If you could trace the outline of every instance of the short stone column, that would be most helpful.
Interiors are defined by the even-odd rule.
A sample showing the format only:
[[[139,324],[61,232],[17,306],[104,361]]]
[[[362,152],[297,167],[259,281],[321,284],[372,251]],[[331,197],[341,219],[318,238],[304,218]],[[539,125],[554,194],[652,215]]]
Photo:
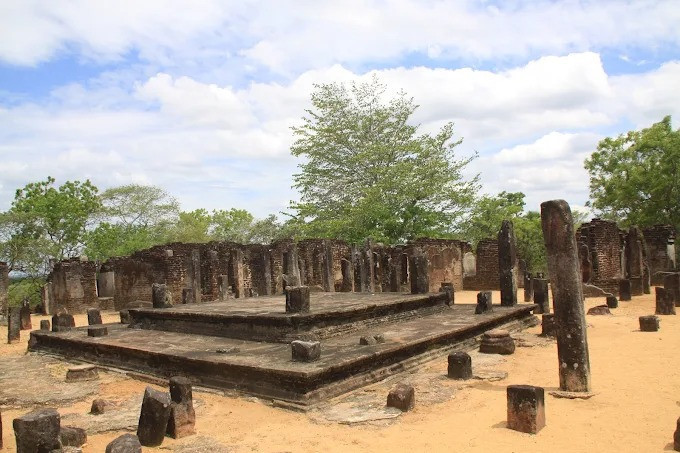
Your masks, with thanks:
[[[590,392],[590,370],[582,280],[578,250],[573,227],[573,219],[569,205],[563,200],[554,200],[541,203],[541,219],[549,271],[554,299],[553,305],[557,327],[556,332],[559,365],[560,385],[561,390],[571,392]]]
[[[40,323],[40,330],[43,331],[50,331],[51,327],[50,321],[48,320],[41,320]]]
[[[218,291],[218,298],[220,301],[224,301],[228,299],[230,291],[228,275],[218,275],[217,279]]]
[[[508,428],[525,433],[535,434],[541,430],[545,425],[545,417],[544,388],[526,385],[511,385],[507,387],[507,424]]]
[[[75,327],[75,321],[73,315],[66,313],[60,313],[52,317],[52,332],[62,332],[69,331]]]
[[[676,451],[680,451],[680,419],[679,417],[676,423],[676,429],[674,433],[674,450]]]
[[[550,300],[549,293],[548,280],[541,278],[533,279],[534,302],[537,306],[533,313],[537,314],[550,313]]]
[[[286,295],[286,305],[285,307],[286,313],[308,313],[310,310],[310,291],[308,286],[298,286],[296,287],[288,287]]]
[[[606,296],[606,305],[610,308],[618,308],[618,300],[616,297],[616,296],[610,294]]]
[[[31,311],[30,304],[28,300],[24,300],[20,309],[20,314],[21,330],[31,330],[32,328],[31,315]]]
[[[415,404],[415,389],[411,385],[403,384],[398,384],[398,385],[391,389],[387,398],[387,406],[396,408],[404,412],[408,411],[414,408]]]
[[[556,333],[555,314],[542,314],[542,331],[541,336],[556,337]]]
[[[665,288],[659,287],[655,287],[656,307],[655,314],[660,315],[676,315],[673,293]]]
[[[174,377],[170,379],[169,384],[171,399],[171,409],[169,421],[167,427],[167,434],[171,437],[176,439],[195,434],[195,412],[193,407],[192,388],[190,380],[184,377]]]
[[[672,273],[664,275],[664,288],[673,295],[674,303],[676,307],[680,306],[680,273]]]
[[[130,315],[129,310],[121,310],[119,313],[120,319],[120,323],[123,324],[130,324]]]
[[[105,453],[142,453],[142,449],[141,444],[137,436],[133,434],[125,434],[118,437],[109,443],[106,448]]]
[[[152,285],[152,300],[153,308],[167,308],[172,306],[172,296],[170,291],[166,284],[154,283]]]
[[[8,344],[20,341],[21,319],[21,307],[8,307]]]
[[[455,292],[453,283],[446,282],[442,282],[440,288],[440,292],[448,293],[447,294],[447,305],[451,306],[452,305],[454,304],[455,300]]]
[[[24,415],[13,420],[13,425],[16,441],[16,449],[17,453],[22,453],[47,452],[54,450],[59,450],[61,447],[59,435],[60,433],[60,416],[56,409],[45,409],[37,410]]]
[[[428,294],[429,289],[428,258],[422,254],[415,254],[417,255],[410,256],[408,260],[409,264],[409,272],[411,288],[411,294]]]
[[[161,445],[165,436],[171,409],[170,405],[171,401],[168,394],[155,390],[151,387],[147,387],[144,395],[138,424],[137,435],[142,446],[152,447]]]
[[[532,302],[534,294],[533,287],[533,280],[531,275],[529,272],[525,272],[524,275],[524,302]]]
[[[342,281],[340,291],[343,292],[350,292],[354,291],[354,274],[351,261],[345,259],[341,259],[341,265]]]
[[[296,340],[291,342],[291,352],[293,361],[304,362],[310,362],[318,360],[320,358],[321,350],[320,342],[316,341],[308,341]]]
[[[454,352],[448,355],[448,377],[453,379],[462,380],[472,379],[472,368],[470,355],[466,352],[458,351],[459,352]]]
[[[101,314],[99,309],[95,308],[88,308],[87,311],[88,325],[95,325],[102,324],[102,319]]]
[[[101,325],[96,325],[88,326],[88,336],[93,337],[100,337],[108,335],[108,330],[107,326],[102,325],[100,324]]]
[[[492,292],[488,291],[482,291],[477,294],[477,304],[475,310],[475,314],[481,314],[493,311],[492,306]]]
[[[660,321],[658,317],[654,315],[650,315],[648,316],[639,316],[639,322],[640,330],[644,332],[655,332],[659,330],[660,326]]]
[[[632,300],[632,285],[630,279],[623,279],[619,281],[619,300],[624,301],[628,301]]]
[[[501,306],[513,306],[517,304],[517,257],[514,231],[512,222],[508,220],[503,220],[501,228],[498,234],[498,248],[499,270],[499,275],[501,298]]]
[[[515,349],[515,344],[513,339],[510,335],[508,331],[500,329],[494,329],[483,334],[481,340],[479,351],[480,353],[509,355],[514,353]]]

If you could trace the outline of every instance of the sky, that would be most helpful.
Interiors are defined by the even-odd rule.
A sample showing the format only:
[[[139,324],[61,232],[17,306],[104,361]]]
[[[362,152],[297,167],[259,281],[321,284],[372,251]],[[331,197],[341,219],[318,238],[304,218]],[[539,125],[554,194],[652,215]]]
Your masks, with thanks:
[[[58,1],[2,0],[0,4],[0,212],[9,208],[16,189],[53,175],[58,182],[89,179],[101,189],[132,183],[159,185],[179,200],[183,210],[242,208],[259,217],[284,211],[298,195],[291,185],[300,160],[290,155],[291,127],[300,124],[315,84],[369,80],[375,74],[394,93],[402,89],[420,106],[411,119],[424,133],[434,133],[446,122],[455,122],[455,137],[464,141],[455,149],[459,158],[479,154],[466,170],[467,178],[480,173],[483,193],[525,192],[528,209],[538,210],[542,201],[561,197],[577,208],[588,201],[588,176],[582,164],[603,138],[646,127],[670,114],[677,129],[680,111],[680,4],[677,0],[509,1],[430,1],[426,0],[362,1],[75,0]]]

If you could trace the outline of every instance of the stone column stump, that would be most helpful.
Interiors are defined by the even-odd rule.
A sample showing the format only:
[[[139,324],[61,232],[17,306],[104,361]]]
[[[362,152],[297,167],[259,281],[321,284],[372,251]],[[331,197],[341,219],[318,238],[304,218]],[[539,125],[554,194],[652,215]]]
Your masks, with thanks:
[[[680,273],[673,273],[665,275],[663,283],[664,283],[664,288],[672,294],[674,299],[675,306],[678,307],[680,306]]]
[[[533,281],[532,277],[530,273],[526,272],[524,275],[524,302],[532,302],[534,296],[533,285]]]
[[[50,321],[48,320],[41,320],[40,323],[40,330],[43,331],[50,331],[51,327]]]
[[[676,313],[674,299],[672,292],[664,288],[660,287],[655,287],[656,307],[655,314],[660,315],[675,315]]]
[[[21,330],[32,330],[31,313],[31,309],[28,300],[24,300],[20,309],[20,316]]]
[[[631,281],[627,279],[619,280],[619,300],[624,301],[628,301],[632,300],[632,288]]]
[[[477,304],[475,310],[475,314],[480,314],[494,311],[492,310],[492,292],[488,291],[484,291],[477,294]]]
[[[472,371],[471,358],[469,354],[461,351],[462,352],[454,352],[448,355],[448,377],[459,380],[465,380],[473,378]]]
[[[17,453],[24,453],[47,452],[61,449],[59,436],[60,430],[60,416],[56,409],[45,409],[37,410],[24,415],[13,420],[13,427],[16,439],[16,443]]]
[[[533,280],[533,294],[534,302],[537,306],[534,311],[534,314],[550,313],[550,301],[548,285],[548,280],[541,278],[537,278]]]
[[[455,302],[455,292],[453,283],[446,282],[442,282],[440,288],[439,292],[443,292],[447,293],[448,298],[447,303],[447,305],[452,306]]]
[[[169,421],[167,427],[167,435],[175,439],[184,437],[195,434],[195,412],[193,407],[192,388],[190,380],[184,377],[172,377],[169,382],[171,401],[171,409]]]
[[[137,436],[141,445],[151,447],[157,446],[161,445],[165,436],[171,409],[171,401],[168,394],[155,390],[148,386],[145,391],[140,414],[137,432]]]
[[[102,324],[102,319],[101,314],[99,309],[95,308],[88,308],[87,311],[88,325],[97,325]]]
[[[408,261],[409,263],[409,271],[411,287],[411,294],[427,294],[429,291],[428,258],[420,253],[409,257]]]
[[[515,343],[508,331],[500,329],[494,329],[483,334],[479,350],[480,353],[509,355],[514,353],[515,349]]]
[[[302,362],[310,362],[318,360],[320,358],[321,350],[320,342],[316,341],[308,341],[296,340],[291,343],[292,360]]]
[[[544,388],[526,385],[511,385],[507,387],[507,428],[526,433],[535,434],[539,432],[545,425],[545,417]]]
[[[172,306],[172,296],[170,291],[166,284],[154,283],[152,286],[152,300],[153,308],[167,308]]]
[[[75,321],[73,315],[66,313],[62,313],[56,315],[52,317],[52,332],[59,332],[70,331],[75,325]]]
[[[305,286],[287,287],[286,302],[286,313],[308,313],[310,310],[310,294],[309,287]]]
[[[20,341],[21,320],[20,307],[8,307],[8,344],[15,342]]]
[[[412,386],[405,384],[399,384],[392,389],[391,389],[387,397],[387,407],[393,407],[405,412],[414,408],[415,404],[415,391]]]
[[[606,305],[610,308],[618,308],[618,300],[615,296],[610,294],[606,296]]]
[[[88,326],[88,336],[93,337],[98,337],[107,336],[108,334],[108,330],[106,326],[102,325],[91,325],[93,326]]]
[[[106,448],[105,453],[142,453],[142,447],[140,442],[137,436],[133,434],[125,434],[118,437],[108,444]]]
[[[647,332],[655,332],[659,330],[660,326],[659,318],[653,314],[648,316],[640,316],[639,319],[640,331]]]
[[[555,314],[542,314],[542,331],[541,336],[556,337],[556,333]]]
[[[129,310],[122,310],[119,312],[120,318],[120,323],[123,324],[130,324],[130,315]]]

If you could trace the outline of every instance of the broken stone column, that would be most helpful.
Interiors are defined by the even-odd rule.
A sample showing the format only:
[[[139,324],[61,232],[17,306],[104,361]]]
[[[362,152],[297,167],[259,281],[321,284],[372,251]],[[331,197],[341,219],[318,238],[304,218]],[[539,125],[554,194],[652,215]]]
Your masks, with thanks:
[[[555,323],[554,314],[542,314],[542,331],[541,336],[545,336],[554,337],[556,336],[556,327]]]
[[[121,310],[119,313],[120,319],[120,323],[123,324],[130,324],[130,315],[129,310]]]
[[[50,331],[51,327],[50,321],[48,320],[41,320],[40,323],[40,330],[43,331]]]
[[[137,436],[141,445],[151,447],[158,446],[162,444],[166,431],[171,409],[170,405],[171,401],[168,394],[155,390],[148,386],[145,391],[140,414],[137,432]]]
[[[550,313],[550,301],[548,285],[548,280],[541,278],[535,278],[532,283],[534,292],[533,296],[534,302],[537,306],[533,313],[537,314]]]
[[[440,288],[440,292],[444,292],[447,293],[447,305],[451,306],[452,305],[454,304],[455,300],[455,292],[453,283],[446,282],[442,282]]]
[[[13,425],[16,441],[16,449],[17,453],[49,452],[53,450],[58,450],[61,448],[59,436],[60,430],[60,416],[56,409],[49,408],[34,411],[17,418],[13,420]]]
[[[660,287],[655,287],[656,295],[656,307],[655,314],[660,315],[674,315],[676,314],[674,302],[674,298],[672,293],[664,288]]]
[[[501,306],[513,306],[517,304],[517,258],[514,231],[512,222],[508,220],[503,220],[501,228],[498,234],[498,246],[499,274],[501,298]]]
[[[195,434],[195,412],[193,407],[192,388],[190,380],[184,377],[172,377],[169,382],[171,401],[171,409],[169,421],[167,427],[167,434],[171,437],[176,439]]]
[[[101,325],[91,325],[93,326],[88,326],[88,336],[93,337],[100,337],[108,335],[108,330],[107,326]]]
[[[488,291],[482,291],[477,294],[477,304],[475,310],[475,314],[480,314],[493,311],[492,306],[492,292]]]
[[[679,417],[676,423],[676,429],[674,433],[674,450],[676,451],[680,451],[680,419]]]
[[[85,429],[77,427],[65,426],[60,427],[60,433],[59,435],[62,446],[67,447],[80,447],[84,445],[87,441],[87,435]]]
[[[494,329],[483,334],[480,345],[479,352],[487,354],[499,354],[506,355],[513,354],[515,350],[515,344],[513,339],[510,335],[508,331],[500,329]]]
[[[563,200],[553,200],[541,203],[541,215],[542,227],[547,254],[548,267],[553,291],[553,305],[555,315],[561,390],[571,392],[590,392],[590,367],[581,272],[575,235],[573,229],[573,219],[569,205]]]
[[[152,300],[153,308],[167,308],[172,306],[172,296],[170,291],[166,284],[154,283],[152,285]]]
[[[511,385],[507,387],[507,428],[526,433],[535,434],[545,426],[545,417],[544,388],[526,385]]]
[[[341,292],[350,292],[354,291],[354,277],[353,273],[352,264],[349,260],[343,259],[341,261],[342,282],[341,287]]]
[[[459,380],[466,380],[472,378],[472,369],[470,354],[460,351],[449,354],[448,359],[448,377]]]
[[[230,287],[228,281],[228,275],[219,275],[217,279],[218,285],[218,298],[220,301],[224,301],[228,299],[230,291]]]
[[[640,330],[644,332],[655,332],[659,330],[660,325],[660,321],[658,317],[654,315],[649,315],[647,316],[639,316],[639,322]]]
[[[137,436],[133,434],[125,434],[118,437],[108,444],[106,448],[105,453],[142,453],[142,449],[141,444]]]
[[[87,311],[88,325],[95,325],[102,324],[102,319],[101,314],[99,309],[95,308],[88,308]]]
[[[189,276],[191,284],[190,286],[194,289],[193,295],[194,297],[192,302],[197,304],[201,302],[201,296],[202,292],[201,287],[201,258],[199,249],[195,249],[191,251],[190,261],[191,261],[190,269],[191,275]]]
[[[21,307],[8,307],[8,344],[15,342],[20,341],[21,319]]]
[[[420,253],[409,256],[409,271],[411,287],[411,294],[427,294],[429,290],[428,260],[426,256]]]
[[[524,272],[524,302],[532,302],[533,298],[533,281],[532,277],[530,273],[526,272],[525,274]]]
[[[296,287],[288,287],[286,295],[286,305],[285,307],[286,313],[308,313],[310,310],[310,294],[309,287],[305,286],[298,286]]]
[[[664,276],[664,288],[673,295],[674,303],[676,307],[680,305],[680,273],[672,273]]]
[[[610,308],[618,308],[618,299],[613,295],[610,294],[606,296],[606,305]]]
[[[646,294],[651,294],[651,276],[649,267],[647,263],[644,264],[644,265],[642,281],[643,287],[643,293]]]
[[[399,384],[389,391],[387,399],[387,406],[396,408],[404,412],[408,411],[414,408],[415,404],[415,391],[412,386],[405,384]]]
[[[310,362],[318,360],[320,358],[321,350],[320,342],[316,341],[308,341],[296,340],[291,342],[291,346],[292,360],[302,362]]]
[[[20,309],[20,318],[21,330],[32,330],[31,315],[31,310],[29,302],[27,299],[22,301],[22,305]]]
[[[631,281],[628,279],[619,280],[619,300],[624,301],[630,301],[632,298],[632,292]]]
[[[52,317],[52,332],[59,332],[70,331],[75,325],[75,321],[73,315],[66,313],[60,313]]]

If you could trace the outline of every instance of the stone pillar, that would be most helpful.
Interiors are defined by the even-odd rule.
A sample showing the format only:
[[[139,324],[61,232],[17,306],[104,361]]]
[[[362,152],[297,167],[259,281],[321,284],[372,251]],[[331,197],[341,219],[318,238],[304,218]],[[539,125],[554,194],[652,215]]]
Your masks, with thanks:
[[[589,392],[591,388],[590,381],[590,368],[581,273],[571,211],[565,200],[553,200],[541,204],[541,215],[542,227],[547,254],[548,266],[553,292],[559,365],[560,383],[561,390],[571,392]]]
[[[241,298],[245,297],[245,290],[243,266],[243,252],[238,249],[231,251],[230,258],[232,265],[232,275],[229,276],[232,283],[232,287],[234,288],[234,296],[237,298]],[[296,254],[292,258],[293,253],[288,253],[288,265],[289,273],[293,272],[293,274],[299,276],[299,271],[295,273],[297,269],[297,261]]]
[[[265,250],[262,257],[263,261],[264,279],[264,295],[269,295],[273,294],[272,283],[271,260],[271,254],[270,250]]]
[[[140,413],[137,431],[137,436],[140,442],[144,446],[153,447],[161,445],[165,436],[171,409],[171,401],[168,394],[154,389],[150,387],[146,387]]]
[[[201,263],[200,250],[195,249],[191,251],[191,268],[192,276],[191,274],[192,285],[191,285],[194,290],[193,295],[193,303],[200,303],[201,301],[202,290],[201,283]]]
[[[401,271],[400,264],[399,260],[394,258],[395,257],[390,257],[389,262],[389,292],[401,292]]]
[[[643,287],[643,293],[646,294],[651,294],[651,277],[649,267],[647,263],[644,264],[644,265],[642,281]]]
[[[195,434],[195,411],[193,407],[192,388],[189,378],[179,377],[172,377],[169,382],[171,401],[171,410],[166,432],[171,437],[176,439]]]
[[[324,291],[329,292],[335,292],[335,282],[333,272],[333,257],[332,248],[329,240],[323,240],[322,272],[322,286]]]
[[[361,260],[362,269],[361,267],[362,279],[361,283],[362,285],[362,292],[375,293],[375,279],[374,266],[373,247],[371,239],[367,239],[362,253]]]
[[[541,278],[537,278],[532,280],[533,292],[534,303],[538,305],[535,311],[536,314],[550,313],[550,306],[548,284],[548,280]]]
[[[20,341],[21,319],[21,307],[9,307],[8,312],[8,344],[15,342]]]
[[[459,380],[465,380],[473,378],[472,371],[471,358],[469,354],[461,351],[450,353],[448,359],[448,377]]]
[[[305,286],[299,286],[297,287],[288,287],[286,294],[286,304],[285,309],[286,313],[306,313],[310,311],[310,294],[309,287]]]
[[[182,291],[182,304],[190,304],[194,303],[195,298],[194,295],[195,291],[194,288],[183,288]]]
[[[619,300],[624,301],[630,301],[632,298],[632,291],[631,280],[627,279],[619,280]]]
[[[525,385],[511,385],[507,387],[507,424],[508,428],[525,433],[535,434],[545,426],[545,417],[544,388]]]
[[[672,293],[664,288],[659,287],[655,287],[656,293],[656,307],[655,314],[660,315],[674,315],[676,314],[673,295]]]
[[[88,308],[87,311],[88,325],[97,325],[102,324],[102,319],[101,314],[99,309],[95,308]]]
[[[533,287],[533,280],[531,274],[525,271],[524,276],[524,302],[532,302],[534,296]]]
[[[498,247],[499,275],[501,298],[501,306],[513,306],[517,304],[517,258],[514,231],[512,222],[508,220],[503,220],[501,228],[498,234]]]
[[[32,330],[31,315],[31,310],[29,301],[25,298],[22,302],[22,305],[20,309],[20,316],[21,330]]]
[[[7,316],[8,302],[9,274],[9,269],[8,265],[4,262],[0,262],[0,318]]]
[[[428,259],[424,254],[418,253],[409,257],[409,269],[411,288],[411,294],[427,294],[429,290]]]
[[[441,284],[439,292],[443,292],[447,293],[448,298],[447,303],[447,305],[452,306],[455,302],[455,289],[453,283],[447,282],[446,282],[441,283]]]
[[[172,306],[172,296],[170,291],[166,284],[154,283],[152,285],[152,300],[153,308],[167,308]]]
[[[45,315],[54,315],[55,313],[53,299],[52,286],[52,282],[48,282],[42,287],[41,294],[41,298],[43,307],[43,311]]]
[[[663,280],[664,288],[672,294],[675,306],[680,306],[680,273],[672,273],[665,275]]]
[[[352,263],[346,259],[342,259],[341,263],[342,281],[341,292],[352,292],[354,289],[354,273],[352,267]]]
[[[554,314],[542,314],[542,324],[541,322],[542,329],[541,336],[545,336],[554,337],[556,336],[556,328]]]
[[[228,299],[228,297],[230,290],[228,275],[219,275],[217,279],[218,283],[218,298],[220,301],[224,301]]]
[[[475,311],[475,314],[480,314],[493,311],[492,306],[492,291],[484,291],[477,294],[477,303]]]
[[[639,296],[643,294],[643,284],[644,266],[643,249],[644,239],[641,230],[637,227],[633,225],[626,236],[625,250],[625,270],[626,278],[631,281],[631,295]]]

